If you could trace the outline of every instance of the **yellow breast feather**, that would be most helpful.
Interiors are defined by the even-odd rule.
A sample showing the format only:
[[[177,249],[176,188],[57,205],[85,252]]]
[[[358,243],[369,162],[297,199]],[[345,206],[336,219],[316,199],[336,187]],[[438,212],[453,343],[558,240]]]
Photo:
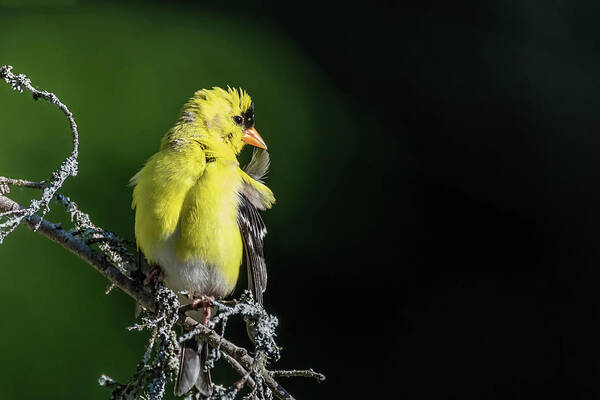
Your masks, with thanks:
[[[135,185],[133,196],[132,207],[136,209],[135,233],[138,246],[150,262],[154,261],[154,252],[161,241],[172,234],[177,227],[185,200],[190,190],[197,182],[204,172],[206,164],[206,159],[202,146],[198,143],[191,143],[186,145],[176,146],[166,146],[159,152],[153,155],[142,169],[132,178],[131,183]]]
[[[237,221],[239,198],[237,194],[242,183],[237,163],[227,160],[217,159],[207,164],[204,173],[190,190],[184,202],[180,220],[180,236],[176,244],[176,253],[181,260],[201,259],[210,266],[220,268],[226,279],[233,286],[237,280],[243,253],[243,245]]]

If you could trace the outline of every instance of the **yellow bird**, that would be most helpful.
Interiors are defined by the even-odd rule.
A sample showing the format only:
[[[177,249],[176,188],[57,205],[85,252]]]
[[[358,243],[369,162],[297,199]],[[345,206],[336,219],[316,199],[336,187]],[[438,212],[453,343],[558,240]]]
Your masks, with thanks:
[[[247,259],[248,282],[256,300],[261,303],[267,280],[266,266],[263,254],[263,240],[266,230],[258,210],[269,209],[275,201],[272,191],[262,182],[270,163],[266,144],[254,127],[254,103],[244,90],[216,88],[198,90],[185,105],[175,125],[163,137],[159,150],[130,181],[134,185],[132,206],[135,210],[135,234],[138,248],[149,264],[163,273],[165,285],[177,293],[185,291],[189,294],[180,298],[186,304],[202,296],[224,297],[231,293],[236,284],[244,251]],[[211,395],[212,385],[208,371],[204,371],[203,365],[208,349],[207,344],[191,342],[182,346],[179,375],[175,387],[175,395],[186,394],[194,385],[205,395]],[[245,144],[257,146],[245,171],[240,168],[237,156]]]

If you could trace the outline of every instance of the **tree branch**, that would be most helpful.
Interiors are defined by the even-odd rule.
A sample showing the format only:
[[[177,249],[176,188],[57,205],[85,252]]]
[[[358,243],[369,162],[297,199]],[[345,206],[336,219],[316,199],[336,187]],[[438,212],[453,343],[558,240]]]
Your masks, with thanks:
[[[85,261],[93,267],[113,284],[131,297],[142,306],[152,312],[156,311],[156,305],[153,295],[147,291],[144,285],[131,279],[110,263],[107,259],[92,248],[83,240],[75,236],[60,225],[43,220],[37,215],[32,215],[24,219],[25,224],[32,230],[38,227],[37,232],[60,245]],[[217,333],[190,317],[183,315],[177,320],[178,324],[188,330],[194,330],[196,334],[209,343],[212,347],[219,348],[246,370],[251,370],[256,360],[249,355],[247,350],[234,344],[223,338]],[[277,397],[283,400],[294,400],[293,396],[286,391],[273,377],[268,370],[264,377],[267,385],[275,393]],[[4,195],[0,195],[0,211],[12,211],[22,209],[20,205]]]
[[[274,377],[302,377],[311,378],[315,379],[320,382],[325,381],[325,377],[324,375],[313,370],[309,369],[310,370],[282,370],[272,371],[271,374]]]
[[[47,184],[43,186],[43,192],[40,200],[32,200],[29,207],[13,211],[13,218],[9,220],[9,224],[4,229],[0,229],[0,245],[5,237],[13,231],[20,224],[21,220],[34,214],[42,210],[42,219],[49,210],[49,204],[52,199],[68,177],[77,175],[78,169],[78,161],[79,135],[77,125],[71,112],[58,98],[55,94],[45,91],[39,90],[32,86],[30,81],[24,74],[14,75],[11,66],[2,66],[0,69],[0,78],[9,84],[13,89],[21,93],[25,91],[33,95],[34,100],[42,98],[55,106],[64,113],[69,122],[73,137],[73,148],[71,153],[61,164],[57,170],[52,173],[52,177]],[[0,217],[6,216],[0,213]],[[35,225],[34,230],[39,228]]]
[[[42,219],[35,214],[24,218],[25,224],[31,229],[41,234],[47,238],[59,244],[63,247],[79,257],[93,267],[105,277],[147,309],[154,310],[154,301],[152,295],[149,293],[138,283],[129,278],[117,268],[107,260],[105,256],[99,253],[88,245],[86,241],[74,236],[71,232],[64,230],[60,224],[56,224]],[[0,195],[0,212],[13,211],[24,209],[19,204],[4,195]]]

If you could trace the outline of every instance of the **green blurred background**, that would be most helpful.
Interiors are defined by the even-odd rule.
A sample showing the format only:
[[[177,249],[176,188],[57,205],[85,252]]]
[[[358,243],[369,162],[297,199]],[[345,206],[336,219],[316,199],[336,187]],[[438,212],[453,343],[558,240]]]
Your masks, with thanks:
[[[232,0],[226,2],[160,1],[101,3],[40,0],[0,0],[0,61],[31,77],[36,86],[54,91],[75,113],[81,132],[81,172],[63,188],[99,224],[131,240],[134,234],[128,180],[157,148],[161,136],[172,125],[182,104],[198,88],[220,85],[242,86],[256,101],[257,128],[268,143],[273,164],[268,180],[279,202],[264,215],[269,231],[265,244],[270,278],[264,302],[280,319],[281,368],[315,368],[329,377],[324,385],[296,378],[283,383],[299,399],[369,398],[444,399],[591,399],[600,395],[600,296],[599,283],[600,169],[600,53],[598,49],[600,5],[597,1],[381,1],[360,4],[313,1],[291,2]],[[95,383],[102,372],[124,381],[130,376],[146,345],[146,335],[125,330],[133,321],[133,303],[121,293],[103,294],[108,283],[78,258],[21,227],[0,248],[0,399],[105,399],[109,392]],[[65,118],[52,107],[0,84],[0,175],[43,180],[70,151],[71,139]],[[244,328],[231,324],[229,337],[244,345]],[[11,195],[25,203],[35,192],[15,189]],[[63,210],[56,204],[49,218],[65,221]],[[224,369],[215,373],[224,383],[234,378]]]
[[[273,159],[268,182],[278,198],[278,205],[264,216],[270,232],[266,251],[271,271],[266,305],[281,318],[280,343],[287,349],[279,366],[322,369],[318,361],[323,355],[312,355],[302,348],[300,337],[320,328],[304,317],[300,297],[306,297],[299,261],[307,268],[320,269],[310,277],[328,279],[336,272],[311,266],[311,252],[304,249],[316,248],[325,234],[337,235],[336,244],[346,233],[319,217],[325,194],[318,187],[333,191],[347,165],[336,160],[353,157],[357,150],[352,140],[340,140],[351,122],[344,118],[344,101],[336,90],[303,53],[272,25],[200,6],[172,6],[149,3],[133,5],[79,5],[19,7],[16,1],[0,4],[0,63],[14,65],[14,72],[27,74],[35,86],[55,92],[74,114],[80,129],[80,174],[66,183],[61,192],[67,194],[101,226],[133,240],[133,218],[128,181],[158,147],[160,138],[175,120],[183,103],[199,88],[228,85],[247,89],[256,103],[257,127],[267,142]],[[147,335],[125,330],[134,321],[132,300],[117,291],[105,296],[106,281],[89,266],[51,242],[20,227],[0,248],[0,359],[0,397],[4,399],[101,399],[110,393],[95,383],[102,372],[120,380],[127,380],[144,351]],[[1,146],[0,169],[2,175],[44,180],[70,151],[70,134],[64,116],[48,104],[14,92],[5,84],[0,85]],[[291,383],[290,390],[310,397],[319,395],[319,384],[304,381]],[[26,203],[34,193],[14,188],[11,196]],[[56,204],[48,219],[63,220],[61,207]],[[232,326],[233,337],[243,340]]]

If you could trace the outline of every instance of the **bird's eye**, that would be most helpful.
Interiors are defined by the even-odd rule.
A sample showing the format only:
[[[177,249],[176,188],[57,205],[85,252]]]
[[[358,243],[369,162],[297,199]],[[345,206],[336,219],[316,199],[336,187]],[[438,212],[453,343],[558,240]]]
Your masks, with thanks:
[[[234,116],[233,118],[234,122],[238,125],[242,125],[243,121],[243,118],[240,116]]]

